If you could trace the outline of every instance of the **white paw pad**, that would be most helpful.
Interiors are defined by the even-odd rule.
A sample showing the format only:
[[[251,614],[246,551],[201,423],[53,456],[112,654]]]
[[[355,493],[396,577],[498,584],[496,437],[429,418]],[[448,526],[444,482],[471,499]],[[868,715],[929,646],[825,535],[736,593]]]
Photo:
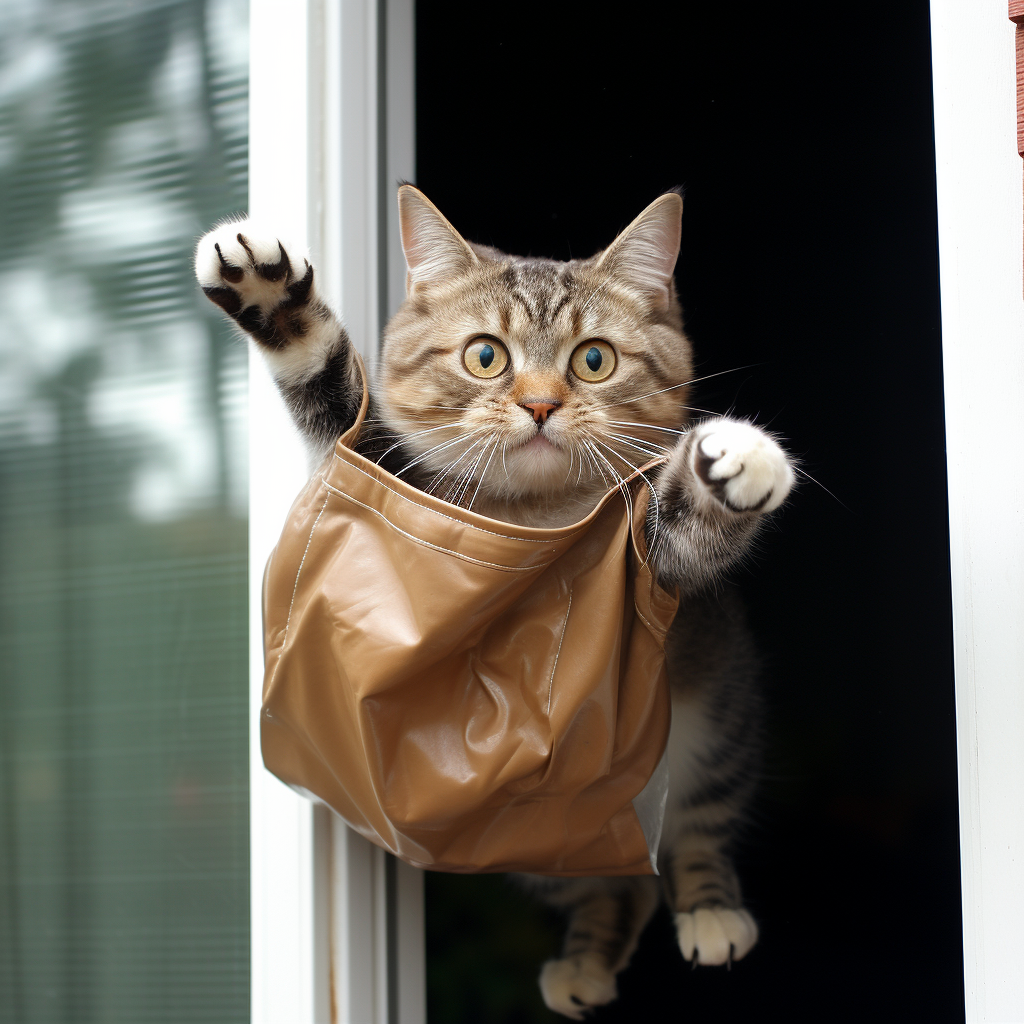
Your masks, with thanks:
[[[694,468],[698,476],[717,498],[735,510],[772,511],[784,501],[795,481],[794,471],[785,453],[769,435],[751,424],[730,420],[718,420],[706,425],[695,447]]]
[[[717,907],[697,909],[691,913],[677,913],[676,918],[677,938],[684,959],[703,965],[717,966],[741,959],[753,948],[758,938],[758,928],[752,917],[745,909],[735,910]]]
[[[289,296],[288,285],[303,278],[310,266],[303,249],[290,245],[275,234],[246,219],[221,225],[206,234],[198,243],[195,259],[195,269],[197,280],[215,302],[219,300],[209,292],[229,289],[239,296],[241,308],[257,306],[265,310],[273,309]]]
[[[583,1020],[587,1012],[595,1007],[604,1005],[614,1000],[617,994],[615,978],[595,954],[578,954],[564,959],[548,961],[542,968],[539,981],[542,996],[549,1009],[575,1020]]]

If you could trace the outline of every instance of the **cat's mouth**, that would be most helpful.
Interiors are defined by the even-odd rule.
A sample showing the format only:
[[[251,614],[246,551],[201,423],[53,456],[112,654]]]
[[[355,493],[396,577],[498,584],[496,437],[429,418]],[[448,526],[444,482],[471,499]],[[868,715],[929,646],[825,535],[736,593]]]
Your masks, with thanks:
[[[547,438],[543,432],[539,431],[534,437],[523,446],[523,450],[536,452],[545,451],[553,451],[560,450],[558,446],[554,444]]]

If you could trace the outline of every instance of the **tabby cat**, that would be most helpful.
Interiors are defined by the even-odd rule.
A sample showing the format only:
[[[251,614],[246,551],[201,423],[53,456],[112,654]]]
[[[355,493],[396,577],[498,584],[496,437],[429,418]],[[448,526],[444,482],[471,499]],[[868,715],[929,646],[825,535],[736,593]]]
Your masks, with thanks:
[[[660,196],[602,252],[582,261],[523,258],[466,242],[420,191],[405,184],[398,190],[402,241],[408,267],[407,299],[384,330],[380,375],[357,451],[425,491],[498,520],[535,527],[560,527],[582,519],[609,488],[658,455],[668,458],[653,474],[655,492],[646,527],[652,565],[664,586],[678,587],[683,602],[667,643],[673,714],[669,747],[671,787],[658,860],[661,877],[561,878],[522,876],[523,884],[570,919],[562,956],[543,965],[539,981],[546,1005],[573,1020],[616,997],[616,976],[627,964],[662,892],[674,911],[681,954],[697,964],[720,965],[745,957],[758,939],[757,925],[744,906],[729,851],[754,783],[759,751],[759,707],[752,650],[739,610],[719,581],[745,553],[767,515],[784,501],[795,480],[791,462],[771,436],[750,423],[715,416],[690,426],[687,397],[694,370],[672,276],[680,245],[682,201],[675,192]],[[363,388],[347,331],[318,294],[314,268],[304,255],[246,221],[218,226],[197,245],[196,274],[207,296],[233,318],[263,352],[286,402],[317,456],[326,455],[357,415]]]

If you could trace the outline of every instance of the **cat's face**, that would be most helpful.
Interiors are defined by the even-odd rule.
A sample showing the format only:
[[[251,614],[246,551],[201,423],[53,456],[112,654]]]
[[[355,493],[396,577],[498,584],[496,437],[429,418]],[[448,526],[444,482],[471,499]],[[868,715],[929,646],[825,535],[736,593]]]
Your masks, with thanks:
[[[672,279],[679,243],[681,200],[673,193],[659,198],[607,250],[588,260],[566,262],[511,257],[489,248],[468,245],[420,193],[406,185],[401,191],[403,238],[409,269],[409,298],[385,330],[382,411],[389,424],[408,437],[407,446],[434,478],[427,489],[446,500],[467,504],[475,494],[516,499],[609,487],[658,455],[676,438],[669,430],[685,423],[686,382],[691,377],[691,350],[683,331]]]

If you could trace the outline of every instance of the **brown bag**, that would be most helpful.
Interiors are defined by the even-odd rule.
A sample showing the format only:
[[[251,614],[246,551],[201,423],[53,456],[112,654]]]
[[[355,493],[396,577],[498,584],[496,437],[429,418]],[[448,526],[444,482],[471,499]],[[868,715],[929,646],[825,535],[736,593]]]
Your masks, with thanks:
[[[630,481],[631,517],[619,490],[612,490],[585,520],[564,529],[524,528],[484,518],[419,491],[352,451],[367,405],[365,393],[357,424],[338,441],[334,456],[298,496],[266,569],[264,599],[265,675],[261,735],[264,763],[278,778],[329,805],[355,830],[414,866],[455,872],[522,871],[555,875],[652,874],[667,791],[666,744],[671,712],[664,666],[664,640],[678,601],[655,583],[641,555],[647,488]]]

